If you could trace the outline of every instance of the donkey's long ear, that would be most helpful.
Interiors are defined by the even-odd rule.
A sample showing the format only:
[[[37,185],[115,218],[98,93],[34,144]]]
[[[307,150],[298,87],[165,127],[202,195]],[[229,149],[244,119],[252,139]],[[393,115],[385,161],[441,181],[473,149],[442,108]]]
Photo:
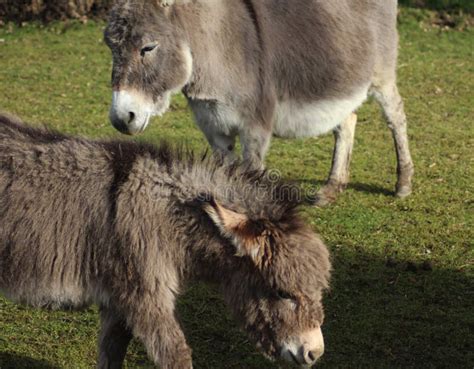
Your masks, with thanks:
[[[204,205],[204,209],[219,229],[222,235],[232,240],[236,248],[236,256],[250,256],[257,264],[266,245],[267,239],[263,226],[257,222],[251,220],[245,215],[226,208],[215,201],[212,200]]]

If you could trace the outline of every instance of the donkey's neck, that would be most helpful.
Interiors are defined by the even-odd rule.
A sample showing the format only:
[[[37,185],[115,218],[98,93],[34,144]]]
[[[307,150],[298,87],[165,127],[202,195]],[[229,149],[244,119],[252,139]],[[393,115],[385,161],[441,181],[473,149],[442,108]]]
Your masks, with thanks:
[[[218,286],[222,291],[226,300],[229,298],[228,294],[233,295],[239,291],[251,289],[251,285],[261,279],[256,274],[256,270],[253,263],[249,257],[245,257],[237,256],[235,248],[231,241],[221,237],[216,227],[212,228],[205,224],[202,230],[202,237],[201,242],[196,242],[192,247],[194,256],[192,263],[195,273],[195,278],[201,281],[208,282]]]
[[[193,73],[185,89],[185,93],[188,98],[212,100],[217,98],[215,90],[215,86],[229,85],[236,82],[235,77],[229,74],[229,70],[233,70],[237,65],[235,61],[240,59],[240,50],[246,47],[244,39],[234,36],[229,44],[229,28],[232,23],[229,12],[220,1],[205,0],[188,6],[176,7],[174,22],[179,30],[184,34],[190,48],[193,61]],[[239,1],[235,1],[233,8],[239,8]],[[245,75],[239,74],[239,78],[246,79]],[[199,77],[193,74],[199,70]],[[235,35],[241,30],[236,29]]]

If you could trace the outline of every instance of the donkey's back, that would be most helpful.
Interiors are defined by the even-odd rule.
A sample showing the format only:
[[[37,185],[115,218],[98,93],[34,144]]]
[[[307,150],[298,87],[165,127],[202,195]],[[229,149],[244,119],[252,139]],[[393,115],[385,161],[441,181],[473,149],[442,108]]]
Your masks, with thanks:
[[[382,74],[390,74],[395,77],[398,37],[396,26],[397,0],[378,1],[373,0],[307,1],[295,1],[281,2],[273,0],[265,0],[263,4],[256,5],[257,9],[269,16],[260,19],[266,31],[265,40],[267,49],[270,54],[268,60],[272,74],[272,78],[277,88],[278,99],[282,101],[292,99],[302,104],[323,99],[342,99],[347,98],[358,92],[367,94],[367,89]],[[313,118],[314,123],[319,121]]]

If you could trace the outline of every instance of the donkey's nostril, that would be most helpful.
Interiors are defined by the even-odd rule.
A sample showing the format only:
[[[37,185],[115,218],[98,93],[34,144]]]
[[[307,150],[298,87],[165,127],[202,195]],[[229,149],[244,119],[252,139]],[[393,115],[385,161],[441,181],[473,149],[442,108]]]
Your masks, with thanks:
[[[134,121],[135,117],[135,113],[131,112],[129,112],[129,122],[127,123],[132,123]]]
[[[305,351],[304,359],[306,363],[312,365],[321,357],[323,352],[321,351],[315,350],[309,351]]]

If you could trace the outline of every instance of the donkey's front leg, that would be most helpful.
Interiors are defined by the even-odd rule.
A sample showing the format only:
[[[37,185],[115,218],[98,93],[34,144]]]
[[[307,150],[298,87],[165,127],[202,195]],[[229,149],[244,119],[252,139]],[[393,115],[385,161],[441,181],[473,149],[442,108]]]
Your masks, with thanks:
[[[184,334],[175,316],[174,307],[171,303],[167,304],[163,302],[153,301],[146,303],[146,301],[142,301],[141,305],[131,316],[134,336],[141,340],[145,347],[149,356],[160,369],[192,369],[192,352],[186,341]]]
[[[127,327],[125,322],[120,315],[116,313],[113,309],[102,307],[100,312],[101,328],[99,342],[99,354],[98,369],[121,369],[126,353],[128,345],[132,337],[132,333]]]
[[[215,156],[219,158],[224,160],[224,163],[232,163],[238,158],[235,154],[235,147],[236,135],[231,135],[225,134],[219,131],[214,125],[206,124],[199,120],[198,124],[201,129],[205,135],[207,140],[209,143]]]
[[[235,158],[234,152],[235,150],[235,136],[227,135],[221,133],[216,131],[209,132],[205,131],[205,135],[208,141],[212,148],[213,152],[223,157],[230,158]]]
[[[269,148],[272,135],[272,131],[262,126],[257,126],[253,125],[252,127],[247,127],[241,132],[240,137],[243,153],[243,158],[245,163],[254,169],[264,169],[264,159]]]
[[[349,170],[352,153],[357,118],[357,114],[351,114],[343,123],[334,130],[335,142],[331,171],[326,184],[322,187],[318,193],[315,205],[320,206],[324,206],[335,201],[338,194],[342,192],[347,186],[349,179]]]

